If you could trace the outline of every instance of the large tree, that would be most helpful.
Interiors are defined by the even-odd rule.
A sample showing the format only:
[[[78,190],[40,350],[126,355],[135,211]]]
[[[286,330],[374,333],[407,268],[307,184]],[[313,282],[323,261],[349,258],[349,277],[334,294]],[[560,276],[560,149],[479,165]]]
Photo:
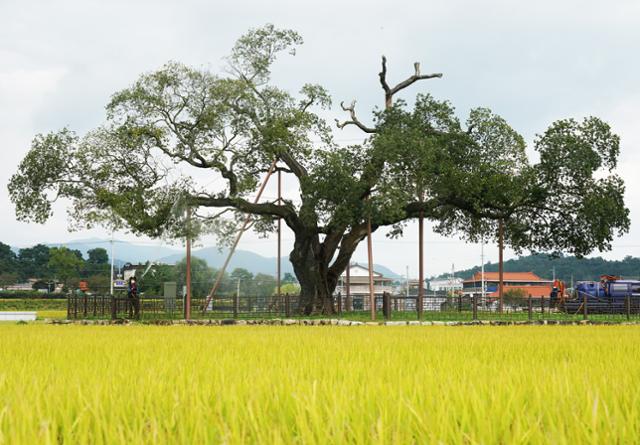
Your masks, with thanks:
[[[79,258],[75,250],[71,250],[65,247],[54,247],[50,249],[48,265],[49,270],[55,274],[55,278],[63,283],[67,289],[68,288],[75,286],[79,280],[80,275],[80,271],[84,264],[83,259]]]
[[[338,126],[355,125],[369,137],[360,145],[341,147],[334,144],[328,125],[313,111],[330,106],[329,94],[319,85],[305,84],[296,96],[271,84],[270,69],[279,52],[292,52],[303,41],[296,32],[265,26],[241,37],[232,50],[224,77],[173,62],[138,79],[132,86],[115,94],[107,107],[107,123],[82,137],[68,130],[37,136],[8,187],[19,219],[43,222],[50,216],[54,199],[70,198],[72,227],[105,225],[155,237],[185,238],[185,206],[195,210],[194,219],[201,230],[210,230],[227,239],[247,213],[253,216],[253,229],[264,234],[274,229],[274,222],[280,217],[294,233],[295,242],[290,258],[301,287],[302,311],[333,312],[331,294],[358,244],[366,237],[368,222],[373,230],[394,225],[393,235],[401,232],[403,223],[420,215],[437,220],[448,215],[442,211],[466,206],[477,207],[476,201],[449,188],[459,187],[470,173],[468,154],[473,152],[474,138],[457,120],[450,105],[421,95],[411,111],[393,96],[417,81],[441,76],[437,74],[422,74],[417,63],[411,76],[394,85],[388,83],[385,57],[379,75],[386,107],[375,114],[371,126],[357,118],[354,104],[341,106],[351,116]],[[256,202],[252,198],[264,176],[277,169],[298,181],[300,201]],[[411,154],[419,141],[421,154],[433,162],[420,162],[420,175],[406,175],[406,171],[416,166]],[[602,237],[609,237],[613,226],[602,214]]]

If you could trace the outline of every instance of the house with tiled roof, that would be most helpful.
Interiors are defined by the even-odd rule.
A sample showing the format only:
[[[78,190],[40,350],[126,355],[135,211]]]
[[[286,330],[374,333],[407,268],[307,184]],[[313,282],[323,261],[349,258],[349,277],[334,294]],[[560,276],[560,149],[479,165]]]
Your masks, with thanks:
[[[368,267],[365,265],[360,265],[356,263],[352,263],[349,267],[349,293],[351,300],[350,302],[343,301],[343,307],[351,307],[355,310],[369,310],[369,278]],[[392,293],[393,289],[392,283],[393,279],[385,276],[381,273],[373,270],[374,292],[378,306],[382,304],[381,297],[384,292]],[[344,301],[347,294],[347,272],[344,271],[339,278],[335,293],[341,295]]]
[[[504,289],[504,293],[511,289],[522,289],[525,293],[533,298],[549,297],[552,289],[553,280],[544,279],[532,272],[503,272]],[[469,296],[478,295],[482,295],[482,272],[477,272],[470,278],[463,281],[463,294]],[[484,272],[485,295],[489,297],[498,297],[499,272]]]

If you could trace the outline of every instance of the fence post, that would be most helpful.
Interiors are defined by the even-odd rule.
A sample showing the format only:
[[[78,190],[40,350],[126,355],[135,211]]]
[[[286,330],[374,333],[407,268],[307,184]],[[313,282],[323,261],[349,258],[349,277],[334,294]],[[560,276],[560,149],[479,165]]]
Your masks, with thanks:
[[[235,293],[233,299],[233,316],[234,318],[238,318],[239,306],[239,294],[237,293]]]
[[[462,296],[458,296],[458,311],[459,313],[462,312]]]
[[[383,300],[383,314],[385,319],[389,319],[391,315],[391,303],[390,294],[386,292],[383,292],[382,296]]]
[[[288,293],[286,293],[285,296],[285,315],[288,319],[291,315],[290,308],[290,297]]]
[[[625,300],[625,304],[626,316],[627,320],[630,320],[631,310],[631,297],[629,293],[629,291],[627,291],[627,294]]]
[[[583,295],[583,319],[586,320],[588,319],[588,306],[587,308],[588,302],[587,294],[586,291]]]
[[[74,319],[77,319],[78,317],[78,300],[77,296],[72,296],[74,303]]]
[[[542,318],[544,318],[544,307],[545,309],[544,302],[544,296],[541,296],[541,300],[540,298],[541,304],[541,310]]]
[[[528,299],[528,320],[531,321],[532,321],[533,317],[533,311],[532,298],[531,294],[529,294]]]
[[[111,296],[111,317],[114,321],[116,319],[117,311],[116,305],[116,301],[114,296]]]
[[[342,316],[342,299],[341,292],[338,292],[337,297],[337,303],[338,315],[341,316]]]
[[[478,312],[477,308],[478,302],[478,296],[477,294],[473,294],[472,301],[473,321],[478,320]]]

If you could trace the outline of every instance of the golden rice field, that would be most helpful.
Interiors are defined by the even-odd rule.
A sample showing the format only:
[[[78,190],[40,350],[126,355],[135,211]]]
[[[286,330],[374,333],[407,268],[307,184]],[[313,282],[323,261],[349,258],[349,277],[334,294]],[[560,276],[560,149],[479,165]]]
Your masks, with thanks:
[[[240,326],[218,327],[172,326],[73,326],[0,324],[0,444],[71,443],[93,444],[280,443],[330,444],[351,443],[515,444],[534,443],[571,444],[625,444],[640,443],[640,326],[459,326],[344,327],[330,326]]]

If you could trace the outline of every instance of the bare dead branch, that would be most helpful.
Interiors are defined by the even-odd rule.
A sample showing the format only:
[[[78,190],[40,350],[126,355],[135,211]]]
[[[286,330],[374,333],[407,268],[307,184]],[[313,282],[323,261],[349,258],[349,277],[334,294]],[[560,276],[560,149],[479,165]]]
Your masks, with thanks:
[[[386,81],[386,76],[387,70],[386,63],[387,61],[385,56],[383,54],[382,59],[382,68],[380,74],[379,72],[379,77],[381,85],[386,94],[389,94],[391,89]]]
[[[382,69],[379,74],[380,82],[385,93],[385,107],[389,109],[392,105],[394,95],[398,92],[416,82],[416,81],[442,77],[442,73],[421,74],[420,65],[419,61],[414,63],[414,75],[397,84],[393,87],[389,87],[386,78],[387,69],[386,66],[386,57],[382,55]]]
[[[348,125],[354,125],[361,129],[364,133],[375,133],[376,130],[365,125],[358,119],[356,115],[355,110],[356,101],[354,99],[350,106],[345,106],[343,101],[340,104],[343,111],[349,111],[351,120],[341,122],[337,119],[335,119],[338,128],[341,129]]]

